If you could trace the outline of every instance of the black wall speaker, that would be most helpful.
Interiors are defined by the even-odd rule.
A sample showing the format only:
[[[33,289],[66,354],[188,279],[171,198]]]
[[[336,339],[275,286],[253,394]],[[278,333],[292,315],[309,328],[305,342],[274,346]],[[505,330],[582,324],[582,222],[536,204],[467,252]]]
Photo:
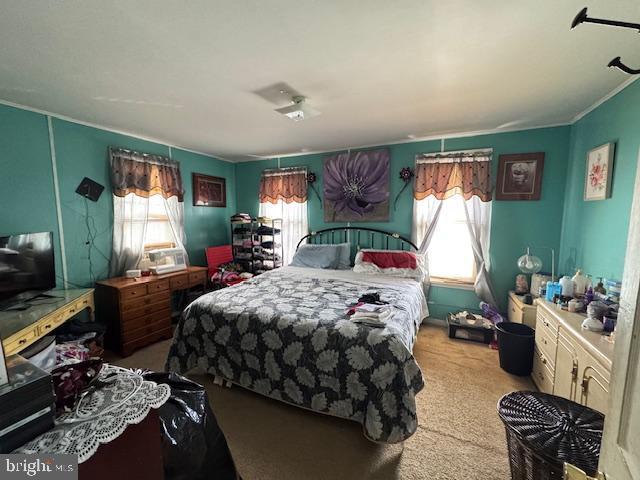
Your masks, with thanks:
[[[75,191],[76,193],[93,201],[97,201],[101,195],[104,189],[104,186],[92,180],[85,176]]]

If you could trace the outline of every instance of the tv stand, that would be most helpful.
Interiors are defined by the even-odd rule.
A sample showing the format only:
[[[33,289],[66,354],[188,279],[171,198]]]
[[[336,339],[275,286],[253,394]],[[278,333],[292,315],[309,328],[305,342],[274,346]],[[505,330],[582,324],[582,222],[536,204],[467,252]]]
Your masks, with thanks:
[[[0,333],[5,355],[18,353],[39,339],[49,334],[56,328],[84,309],[89,309],[93,317],[94,308],[94,289],[69,289],[67,290],[52,290],[44,292],[40,292],[38,296],[51,299],[51,301],[46,303],[29,305],[26,310],[10,310],[0,311]],[[35,298],[21,302],[27,304]]]

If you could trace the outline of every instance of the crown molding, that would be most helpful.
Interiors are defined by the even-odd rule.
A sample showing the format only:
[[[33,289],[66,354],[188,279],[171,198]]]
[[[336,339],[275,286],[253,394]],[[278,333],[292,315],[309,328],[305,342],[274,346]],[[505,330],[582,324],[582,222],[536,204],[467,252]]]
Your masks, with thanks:
[[[478,130],[477,131],[457,132],[442,134],[437,134],[426,136],[378,143],[321,150],[310,150],[302,152],[292,153],[255,156],[260,158],[237,160],[237,163],[242,163],[279,158],[284,158],[337,152],[347,150],[352,150],[415,143],[427,141],[442,141],[448,139],[453,139],[495,134],[504,133],[509,133],[547,128],[552,128],[566,126],[570,126],[573,122],[566,122],[564,123],[558,123],[525,127]]]
[[[98,129],[158,144],[171,148],[209,157],[230,163],[234,163],[233,161],[208,153],[192,149],[179,145],[168,143],[164,140],[153,137],[142,135],[132,132],[89,122],[82,121],[74,118],[44,110],[0,99],[0,105],[3,105],[35,113],[58,119],[64,121],[80,125]]]
[[[539,125],[527,127],[499,128],[471,131],[455,132],[430,135],[355,146],[344,146],[339,148],[311,150],[282,154],[256,155],[238,155],[238,157],[255,157],[253,158],[226,158],[220,155],[195,150],[179,145],[171,144],[157,138],[142,135],[132,132],[83,121],[71,117],[0,99],[0,104],[44,115],[77,124],[107,131],[147,141],[220,160],[229,163],[243,163],[280,158],[285,158],[328,153],[345,150],[371,148],[381,146],[386,146],[406,144],[437,140],[442,141],[449,139],[516,132],[573,125],[581,119],[639,79],[640,76],[634,76],[626,80],[600,99],[567,122]]]
[[[575,123],[603,104],[629,86],[634,82],[640,78],[640,76],[632,76],[626,80],[604,96],[598,100],[593,104],[580,113],[575,116],[572,120],[571,124]]]

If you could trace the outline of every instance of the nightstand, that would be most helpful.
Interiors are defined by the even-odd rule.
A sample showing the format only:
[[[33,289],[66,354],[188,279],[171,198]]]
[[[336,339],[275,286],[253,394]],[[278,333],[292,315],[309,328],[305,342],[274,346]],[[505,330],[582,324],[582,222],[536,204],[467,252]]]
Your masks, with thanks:
[[[517,323],[523,323],[531,328],[535,329],[536,325],[536,306],[525,304],[523,301],[524,296],[518,295],[511,290],[508,295],[508,320]]]

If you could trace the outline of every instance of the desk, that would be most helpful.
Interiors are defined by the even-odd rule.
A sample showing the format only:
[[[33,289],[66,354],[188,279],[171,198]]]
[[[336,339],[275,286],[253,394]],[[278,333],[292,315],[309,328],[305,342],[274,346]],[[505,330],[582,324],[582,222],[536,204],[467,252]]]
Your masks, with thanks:
[[[43,297],[31,301],[33,305],[25,310],[0,311],[0,336],[2,340],[5,356],[18,353],[39,339],[45,336],[84,309],[89,309],[93,314],[94,310],[94,289],[63,289],[59,290],[52,290],[45,292],[51,298]]]
[[[96,302],[98,306],[98,316],[108,326],[105,337],[106,345],[126,357],[137,349],[167,338],[171,338],[173,334],[171,323],[171,292],[200,286],[205,290],[207,279],[207,267],[192,266],[184,270],[161,275],[153,275],[146,277],[135,278],[118,277],[97,282],[96,287]]]

